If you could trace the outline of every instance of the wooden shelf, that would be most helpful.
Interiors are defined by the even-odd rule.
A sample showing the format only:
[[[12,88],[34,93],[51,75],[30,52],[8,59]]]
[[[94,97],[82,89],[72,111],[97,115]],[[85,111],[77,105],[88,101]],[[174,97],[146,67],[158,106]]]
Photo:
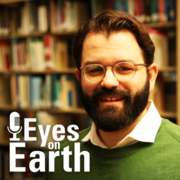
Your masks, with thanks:
[[[10,111],[30,111],[34,112],[39,111],[45,111],[49,113],[58,114],[68,114],[66,113],[71,114],[85,114],[83,115],[87,114],[85,110],[82,108],[74,108],[64,109],[60,109],[44,108],[37,108],[39,109],[31,108],[21,108],[13,107],[9,107],[5,106],[7,107],[0,107],[0,111],[5,111],[9,112]]]
[[[35,74],[39,74],[39,75],[43,74],[41,75],[46,74],[58,74],[67,73],[74,74],[75,72],[75,68],[66,68],[68,69],[57,70],[59,71],[54,70],[50,71],[46,70],[48,71],[0,71],[0,74],[4,74],[8,75],[15,74],[28,74],[26,75],[33,74],[31,75]]]
[[[67,73],[74,74],[75,72],[75,68],[66,68],[68,69],[57,70],[59,71],[54,70],[50,71],[49,70],[45,71],[29,71],[31,70],[25,71],[20,70],[18,71],[0,71],[0,74],[8,74],[6,75],[13,74],[28,74],[26,75],[31,74],[41,74],[39,75],[43,74],[41,75],[46,74],[58,74]],[[159,72],[169,72],[176,71],[176,67],[174,66],[172,67],[164,67],[158,68]]]
[[[169,28],[176,27],[176,22],[168,22],[164,23],[152,23],[146,24],[144,25],[148,28]]]
[[[76,35],[78,31],[79,30],[74,30],[72,31],[63,31],[57,32],[59,31],[55,32],[51,32],[52,35],[58,35],[63,36],[68,35],[66,36],[71,35]]]
[[[177,118],[177,116],[176,112],[159,112],[161,116],[161,117],[168,118]]]
[[[29,0],[0,0],[0,4],[7,4],[20,2],[31,1]]]
[[[165,72],[163,71],[168,72],[176,71],[176,67],[175,66],[169,67],[171,66],[167,67],[162,67],[158,68],[159,73],[160,72]]]
[[[73,30],[75,31],[69,31],[53,32],[39,32],[27,34],[11,34],[6,36],[5,34],[5,36],[1,35],[0,38],[0,40],[3,40],[15,38],[21,38],[36,37],[40,37],[46,35],[62,36],[72,36],[76,35],[77,31],[78,30]]]
[[[1,40],[6,39],[17,38],[21,38],[36,37],[43,36],[47,34],[47,32],[37,32],[37,33],[23,34],[13,34],[6,36],[2,36],[1,34],[0,38]]]

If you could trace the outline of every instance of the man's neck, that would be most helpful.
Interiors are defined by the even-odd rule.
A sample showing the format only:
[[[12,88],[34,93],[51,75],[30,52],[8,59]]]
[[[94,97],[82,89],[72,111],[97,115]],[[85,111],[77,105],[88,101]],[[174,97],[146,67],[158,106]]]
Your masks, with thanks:
[[[98,135],[102,142],[110,149],[115,146],[118,142],[125,138],[126,136],[132,132],[135,127],[141,120],[144,116],[149,108],[150,104],[148,102],[148,104],[144,110],[138,117],[135,121],[128,126],[123,129],[117,130],[119,131],[111,132],[107,132],[100,129],[97,130]]]

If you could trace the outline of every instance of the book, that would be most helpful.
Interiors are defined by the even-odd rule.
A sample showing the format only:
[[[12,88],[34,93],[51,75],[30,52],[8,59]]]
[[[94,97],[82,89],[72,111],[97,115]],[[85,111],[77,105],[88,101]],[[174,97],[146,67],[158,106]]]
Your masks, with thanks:
[[[66,69],[68,66],[68,45],[66,41],[59,39],[60,40],[56,40],[55,43],[55,50],[54,54],[56,55],[54,55],[55,61],[55,69],[58,70]]]
[[[159,68],[168,66],[168,60],[169,62],[168,57],[169,57],[168,52],[168,36],[166,32],[154,29],[148,29],[148,31],[153,42],[155,46],[155,50],[154,61],[157,65]]]
[[[62,101],[60,97],[61,89],[60,78],[62,77],[59,75],[53,75],[52,77],[53,91],[53,108],[57,108],[57,109],[62,107]]]
[[[175,7],[174,0],[166,0],[167,5],[168,7],[167,6],[168,12],[168,21],[175,21]]]
[[[136,14],[134,14],[136,18],[136,19],[140,21],[140,17],[141,19],[140,14],[140,0],[134,0],[134,9],[135,7],[134,12]]]
[[[77,91],[76,87],[75,78],[73,76],[67,75],[62,75],[60,80],[61,88],[60,94],[60,98],[62,101],[62,107],[63,109],[76,108],[78,104],[77,97]]]
[[[51,108],[52,106],[52,76],[50,75],[46,75],[45,78],[45,94],[44,99],[45,103],[45,107]]]
[[[40,108],[41,106],[41,90],[42,78],[39,76],[30,76],[30,106],[33,108]]]
[[[30,100],[28,99],[30,99],[29,84],[29,76],[21,75],[19,77],[18,75],[18,79],[17,82],[18,80],[19,93],[18,91],[19,95],[18,93],[19,100],[19,104],[20,108],[27,108],[31,105],[29,104]]]
[[[10,80],[11,93],[12,105],[13,107],[17,107],[18,105],[18,97],[17,93],[18,95],[17,90],[17,79],[16,75],[12,74],[14,75],[11,75]]]
[[[11,70],[11,50],[10,41],[6,40],[0,40],[0,70],[6,71]]]
[[[129,14],[134,15],[135,14],[134,9],[135,4],[134,6],[134,0],[128,0],[128,13],[131,13]]]
[[[37,11],[38,17],[38,31],[41,32],[46,32],[48,29],[47,14],[47,10],[45,5],[40,5],[42,6],[39,6],[37,10],[38,12]]]
[[[12,38],[11,41],[11,56],[12,62],[11,60],[12,66],[12,70],[19,70],[19,66],[18,53],[18,39],[16,38]]]
[[[167,9],[166,11],[167,7],[167,1],[165,0],[158,0],[158,4],[159,14],[159,21],[160,23],[164,23],[167,22],[168,18]]]
[[[0,75],[0,95],[1,93],[0,100],[0,106],[7,107],[9,107],[11,104],[11,100],[10,85],[10,78],[11,77],[7,76]]]
[[[43,38],[45,51],[45,64],[46,62],[45,66],[47,70],[51,70],[54,69],[54,58],[53,54],[54,56],[53,51],[53,36],[49,35],[45,35]]]
[[[45,70],[46,66],[45,68],[45,55],[44,48],[44,44],[42,40],[43,39],[35,39],[33,44],[34,48],[35,60],[35,67],[37,67],[33,69],[40,71],[41,71]]]
[[[146,23],[150,23],[152,21],[151,18],[151,0],[146,0],[144,1],[145,5],[145,21]]]
[[[158,22],[159,18],[158,5],[158,0],[151,0],[151,19],[153,23],[154,23]]]

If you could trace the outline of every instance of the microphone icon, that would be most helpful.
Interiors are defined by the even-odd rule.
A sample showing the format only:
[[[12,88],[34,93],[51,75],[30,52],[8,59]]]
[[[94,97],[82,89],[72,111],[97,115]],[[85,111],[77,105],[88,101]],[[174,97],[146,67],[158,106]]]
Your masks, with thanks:
[[[15,112],[12,112],[10,115],[9,123],[10,129],[8,126],[7,128],[10,133],[13,134],[13,138],[10,138],[11,141],[19,141],[20,139],[21,138],[17,138],[17,134],[22,130],[22,127],[20,127],[20,117],[19,113]]]

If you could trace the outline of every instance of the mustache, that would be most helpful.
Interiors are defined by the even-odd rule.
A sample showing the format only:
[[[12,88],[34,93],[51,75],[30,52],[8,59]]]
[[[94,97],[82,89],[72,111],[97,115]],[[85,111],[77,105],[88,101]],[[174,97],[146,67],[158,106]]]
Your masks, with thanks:
[[[130,99],[131,97],[131,93],[128,91],[124,91],[117,88],[109,89],[103,87],[103,88],[96,89],[93,93],[92,96],[93,100],[95,98],[99,98],[101,96],[109,96],[107,95],[112,96],[121,96],[126,99]]]

